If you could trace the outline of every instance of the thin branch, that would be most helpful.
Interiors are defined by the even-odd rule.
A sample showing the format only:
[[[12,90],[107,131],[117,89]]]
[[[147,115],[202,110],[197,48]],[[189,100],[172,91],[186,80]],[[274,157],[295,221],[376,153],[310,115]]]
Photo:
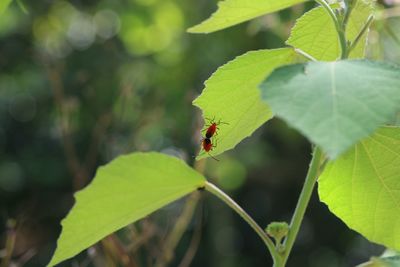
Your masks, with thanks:
[[[344,5],[344,7],[345,11],[343,21],[343,28],[346,29],[348,22],[350,18],[350,16],[357,0],[344,0],[345,7]]]
[[[348,50],[349,53],[354,49],[366,32],[369,28],[374,19],[374,16],[372,15],[370,15],[367,20],[363,27],[358,34],[354,40],[351,44]]]
[[[302,50],[298,48],[293,49],[295,50],[295,52],[303,56],[309,60],[313,61],[317,61],[316,59],[307,53]]]
[[[325,0],[315,0],[315,2],[319,3],[328,13],[332,19],[334,23],[339,39],[341,50],[341,59],[344,59],[348,57],[347,43],[344,28],[342,24],[339,20],[333,9],[331,7]]]
[[[277,252],[274,244],[272,240],[268,236],[265,232],[254,220],[251,216],[247,214],[248,213],[242,209],[236,202],[221,190],[212,183],[206,182],[205,189],[209,192],[213,194],[221,200],[231,208],[248,223],[259,236],[263,241],[267,247],[275,263],[280,262],[280,256]]]

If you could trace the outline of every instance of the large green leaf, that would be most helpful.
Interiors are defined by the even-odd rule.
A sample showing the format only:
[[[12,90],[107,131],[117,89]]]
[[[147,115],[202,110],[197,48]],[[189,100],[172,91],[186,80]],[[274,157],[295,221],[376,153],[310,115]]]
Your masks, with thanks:
[[[285,42],[291,46],[300,49],[318,60],[325,61],[333,61],[340,57],[341,52],[338,35],[332,19],[323,7],[317,7],[306,13],[301,17],[297,21],[291,32],[290,38]],[[372,5],[370,1],[358,0],[352,10],[346,29],[346,36],[348,40],[353,41],[359,33],[370,15],[373,11]],[[355,48],[349,55],[350,58],[363,58],[366,41],[366,35],[365,33]],[[333,9],[339,5],[332,5]]]
[[[113,232],[145,216],[167,204],[205,185],[205,178],[189,167],[182,161],[173,157],[157,153],[136,153],[119,157],[105,166],[98,169],[96,176],[91,184],[76,194],[76,203],[68,215],[62,222],[62,231],[55,254],[48,266],[52,266],[77,254]]]
[[[400,127],[385,127],[379,129],[375,134],[361,141],[353,148],[336,160],[327,165],[319,180],[318,188],[320,199],[327,204],[330,210],[350,227],[363,235],[370,240],[394,249],[400,250]]]
[[[383,63],[359,60],[350,60],[334,62],[311,62],[304,64],[293,65],[280,68],[273,72],[261,86],[263,99],[272,109],[275,114],[287,121],[290,125],[299,130],[312,141],[321,146],[330,158],[335,158],[362,138],[367,136],[382,124],[393,118],[394,114],[400,109],[400,68]]]
[[[4,12],[12,1],[13,0],[0,0],[0,15]]]
[[[225,0],[218,3],[218,9],[210,18],[187,30],[192,33],[208,33],[223,29],[257,17],[265,14],[274,12],[294,5],[308,0],[235,0]]]
[[[226,124],[219,124],[218,136],[212,139],[216,146],[210,154],[217,155],[233,147],[246,137],[250,135],[261,125],[273,116],[268,106],[263,103],[260,98],[260,93],[257,87],[265,77],[269,75],[274,69],[280,66],[294,62],[296,55],[293,49],[287,48],[282,49],[251,51],[239,57],[219,68],[205,83],[205,88],[200,96],[193,101],[193,104],[201,109],[205,118],[220,120]],[[202,150],[198,158],[202,158],[209,155]]]

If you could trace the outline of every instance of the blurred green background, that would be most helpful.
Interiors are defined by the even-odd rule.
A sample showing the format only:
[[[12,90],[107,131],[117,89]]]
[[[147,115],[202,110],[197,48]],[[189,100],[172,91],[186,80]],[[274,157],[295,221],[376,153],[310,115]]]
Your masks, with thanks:
[[[85,186],[94,175],[97,166],[105,164],[118,155],[135,151],[158,151],[184,158],[190,165],[200,145],[199,131],[202,126],[201,113],[190,102],[201,92],[204,82],[218,66],[249,50],[282,47],[296,19],[305,11],[313,7],[312,3],[301,5],[210,35],[190,35],[184,30],[208,17],[216,7],[216,0],[143,0],[31,1],[21,0],[12,2],[8,9],[0,15],[0,257],[5,257],[5,243],[16,238],[10,266],[45,266],[51,256],[61,229],[59,223],[73,205],[73,192]],[[274,220],[290,220],[310,160],[310,143],[278,119],[273,119],[232,151],[219,157],[220,162],[209,160],[206,166],[206,176],[226,191],[263,226]],[[261,240],[238,216],[212,196],[202,192],[202,197],[193,219],[177,248],[170,266],[189,266],[181,260],[189,253],[196,252],[190,266],[240,267],[245,266],[270,266],[271,260]],[[371,244],[362,237],[349,229],[326,208],[314,194],[288,266],[353,266],[381,253],[384,248]],[[167,235],[186,202],[181,200],[120,231],[106,242],[102,242],[59,266],[153,266]],[[386,22],[377,21],[370,35],[369,57],[400,62],[399,37],[399,10],[396,1],[386,1]],[[131,257],[128,263],[115,252],[115,247]]]

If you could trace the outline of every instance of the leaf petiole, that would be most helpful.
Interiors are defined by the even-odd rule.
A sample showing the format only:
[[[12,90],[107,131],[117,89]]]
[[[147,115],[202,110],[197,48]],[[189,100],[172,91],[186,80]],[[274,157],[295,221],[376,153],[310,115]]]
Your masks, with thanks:
[[[205,190],[211,193],[220,199],[232,209],[248,223],[264,242],[268,249],[272,257],[274,262],[274,266],[280,266],[281,261],[281,257],[276,250],[275,246],[272,240],[268,236],[264,230],[257,224],[251,216],[231,198],[219,188],[210,182],[206,182],[205,186]]]
[[[349,54],[357,45],[361,39],[362,37],[369,28],[374,19],[374,16],[372,15],[370,15],[367,20],[363,27],[358,34],[354,40],[350,45],[348,49]]]

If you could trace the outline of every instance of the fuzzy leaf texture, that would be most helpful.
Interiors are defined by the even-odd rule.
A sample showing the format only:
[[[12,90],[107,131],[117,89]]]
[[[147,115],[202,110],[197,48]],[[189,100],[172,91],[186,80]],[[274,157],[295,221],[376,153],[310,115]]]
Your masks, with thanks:
[[[199,24],[188,29],[188,32],[193,33],[210,33],[253,19],[262,15],[275,12],[306,1],[308,0],[234,0],[226,0],[218,2],[218,10],[210,16],[211,17]]]
[[[275,68],[292,63],[297,59],[296,53],[291,48],[283,48],[283,49],[251,51],[220,67],[205,83],[205,87],[201,95],[193,101],[193,104],[201,109],[203,113],[203,117],[213,119],[227,123],[219,125],[218,135],[212,138],[212,142],[217,145],[210,153],[213,157],[235,147],[238,143],[248,136],[252,134],[255,130],[272,117],[271,109],[264,103],[260,100],[260,93],[257,87]],[[202,149],[197,159],[199,159],[210,156]]]
[[[321,201],[327,204],[330,210],[350,227],[372,241],[396,250],[400,250],[400,134],[400,127],[382,127],[375,134],[362,140],[349,151],[334,161],[329,163],[320,177],[318,190]]]
[[[332,61],[338,59],[341,54],[341,50],[338,35],[334,23],[326,10],[322,7],[318,7],[311,10],[298,19],[295,25],[292,29],[290,37],[285,43],[303,51],[320,61]],[[369,16],[373,13],[374,9],[371,1],[358,0],[351,12],[346,29],[346,37],[348,41],[353,41],[362,29]],[[355,48],[351,52],[348,58],[363,58],[366,44],[367,34],[364,34]],[[339,5],[332,5],[333,9]]]
[[[374,62],[363,60],[345,60],[334,62],[311,62],[283,67],[276,70],[261,84],[262,98],[271,107],[275,115],[283,119],[291,126],[297,129],[326,152],[332,160],[363,138],[373,133],[378,127],[392,119],[400,107],[400,67],[380,62]]]
[[[75,195],[76,203],[62,223],[62,233],[58,240],[57,247],[52,259],[48,266],[53,266],[58,263],[74,256],[103,238],[123,227],[138,220],[169,203],[178,199],[200,187],[205,186],[205,178],[182,161],[173,157],[158,153],[134,153],[129,155],[121,156],[104,166],[99,168],[93,182]]]

